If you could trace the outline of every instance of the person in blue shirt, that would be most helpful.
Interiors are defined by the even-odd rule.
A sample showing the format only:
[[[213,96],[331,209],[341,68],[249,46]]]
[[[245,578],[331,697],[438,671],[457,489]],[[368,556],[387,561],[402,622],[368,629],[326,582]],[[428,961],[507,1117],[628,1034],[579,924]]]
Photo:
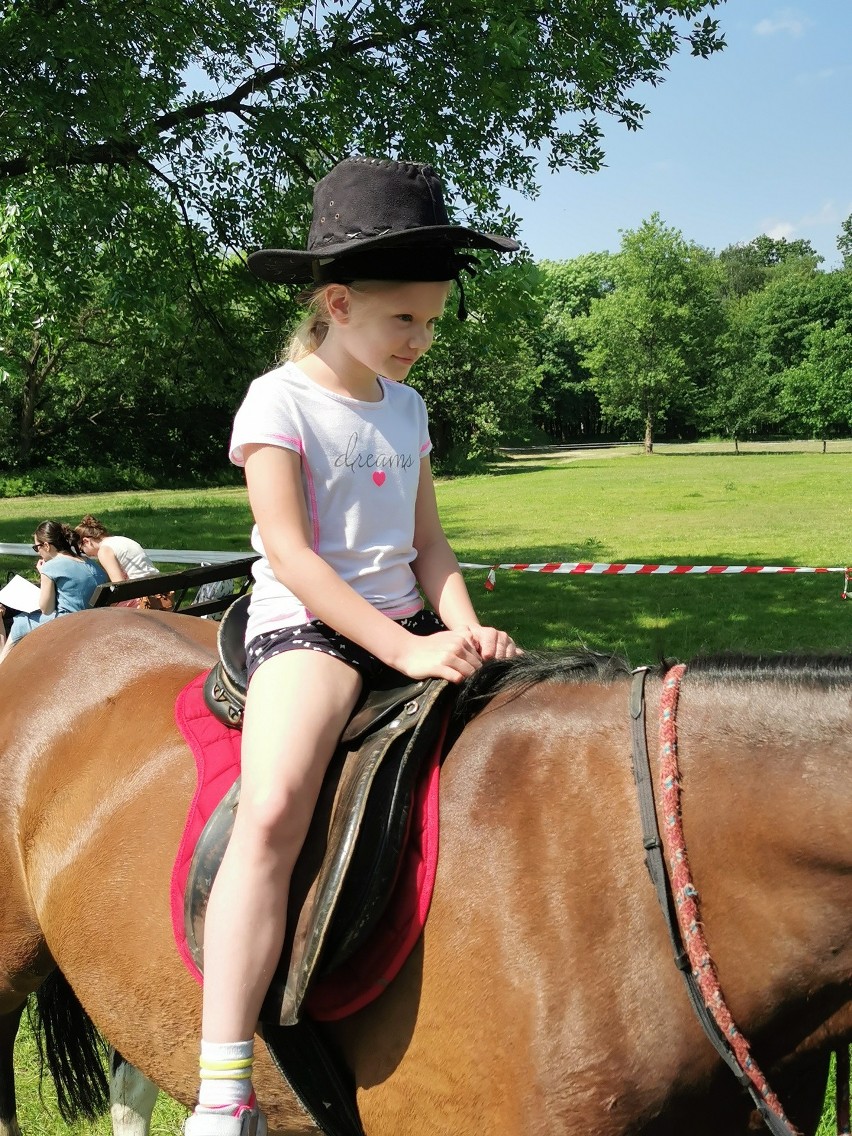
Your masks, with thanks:
[[[35,628],[62,615],[86,609],[97,586],[108,581],[108,577],[99,563],[90,561],[81,553],[77,535],[68,525],[61,522],[48,520],[39,525],[35,532],[32,548],[40,556],[36,566],[41,576],[39,611],[31,613],[20,613],[13,618],[7,641],[0,655],[0,663],[14,644]]]

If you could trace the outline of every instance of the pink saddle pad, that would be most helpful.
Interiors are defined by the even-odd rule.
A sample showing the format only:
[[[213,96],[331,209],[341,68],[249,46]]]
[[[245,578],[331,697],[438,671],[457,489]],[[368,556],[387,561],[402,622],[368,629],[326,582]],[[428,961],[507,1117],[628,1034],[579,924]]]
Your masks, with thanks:
[[[316,1020],[336,1020],[358,1011],[379,996],[397,974],[414,947],[426,923],[437,870],[439,822],[439,778],[442,738],[429,760],[415,791],[407,844],[392,897],[378,927],[352,958],[331,974],[319,979],[305,1000],[308,1011]],[[189,683],[178,696],[175,709],[176,722],[196,761],[197,782],[171,876],[171,916],[177,948],[189,972],[199,983],[203,980],[188,948],[184,918],[184,893],[195,846],[206,822],[239,773],[241,733],[220,723],[208,709],[203,699],[204,672]]]

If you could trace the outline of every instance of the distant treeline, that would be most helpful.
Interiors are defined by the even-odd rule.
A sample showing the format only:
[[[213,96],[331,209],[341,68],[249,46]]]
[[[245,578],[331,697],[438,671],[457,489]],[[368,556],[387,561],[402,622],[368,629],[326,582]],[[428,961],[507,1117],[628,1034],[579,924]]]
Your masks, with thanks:
[[[432,350],[410,377],[428,402],[437,466],[446,473],[479,467],[503,444],[645,437],[649,449],[655,437],[686,439],[708,434],[738,440],[772,436],[829,438],[852,428],[852,237],[848,220],[838,241],[844,267],[826,273],[809,243],[764,237],[714,253],[685,240],[656,215],[624,236],[620,251],[538,263],[520,258],[509,267],[486,264],[466,289],[471,318],[459,323],[452,298]],[[239,261],[199,257],[193,290],[163,271],[154,290],[135,287],[129,303],[121,280],[101,275],[63,328],[56,318],[0,328],[0,408],[0,493],[75,491],[230,480],[225,454],[232,415],[252,377],[273,365],[297,312],[293,296],[252,282]]]

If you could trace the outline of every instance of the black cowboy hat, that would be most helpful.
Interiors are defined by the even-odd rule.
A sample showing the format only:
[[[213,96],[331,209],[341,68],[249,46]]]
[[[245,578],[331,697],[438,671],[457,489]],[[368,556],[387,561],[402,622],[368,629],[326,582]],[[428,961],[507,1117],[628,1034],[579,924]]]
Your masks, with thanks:
[[[249,254],[248,267],[259,278],[277,283],[346,282],[360,278],[440,280],[456,278],[464,260],[475,262],[475,258],[460,256],[457,249],[488,249],[501,253],[516,251],[520,246],[515,240],[496,234],[485,233],[450,223],[444,200],[442,183],[432,167],[424,164],[354,156],[339,163],[314,187],[312,221],[306,250],[264,249]]]

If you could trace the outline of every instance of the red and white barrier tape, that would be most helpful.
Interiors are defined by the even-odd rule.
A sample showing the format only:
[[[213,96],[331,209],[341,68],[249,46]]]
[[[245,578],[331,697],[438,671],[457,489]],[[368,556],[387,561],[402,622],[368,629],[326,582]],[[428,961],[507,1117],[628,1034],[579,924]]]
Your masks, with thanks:
[[[489,591],[496,585],[496,570],[509,570],[550,574],[627,575],[671,574],[675,575],[696,574],[718,575],[727,574],[791,574],[838,573],[849,572],[845,567],[814,567],[746,565],[672,565],[629,563],[564,562],[537,564],[509,563],[492,565],[468,563],[459,564],[462,569],[474,569],[489,570],[485,585]]]

